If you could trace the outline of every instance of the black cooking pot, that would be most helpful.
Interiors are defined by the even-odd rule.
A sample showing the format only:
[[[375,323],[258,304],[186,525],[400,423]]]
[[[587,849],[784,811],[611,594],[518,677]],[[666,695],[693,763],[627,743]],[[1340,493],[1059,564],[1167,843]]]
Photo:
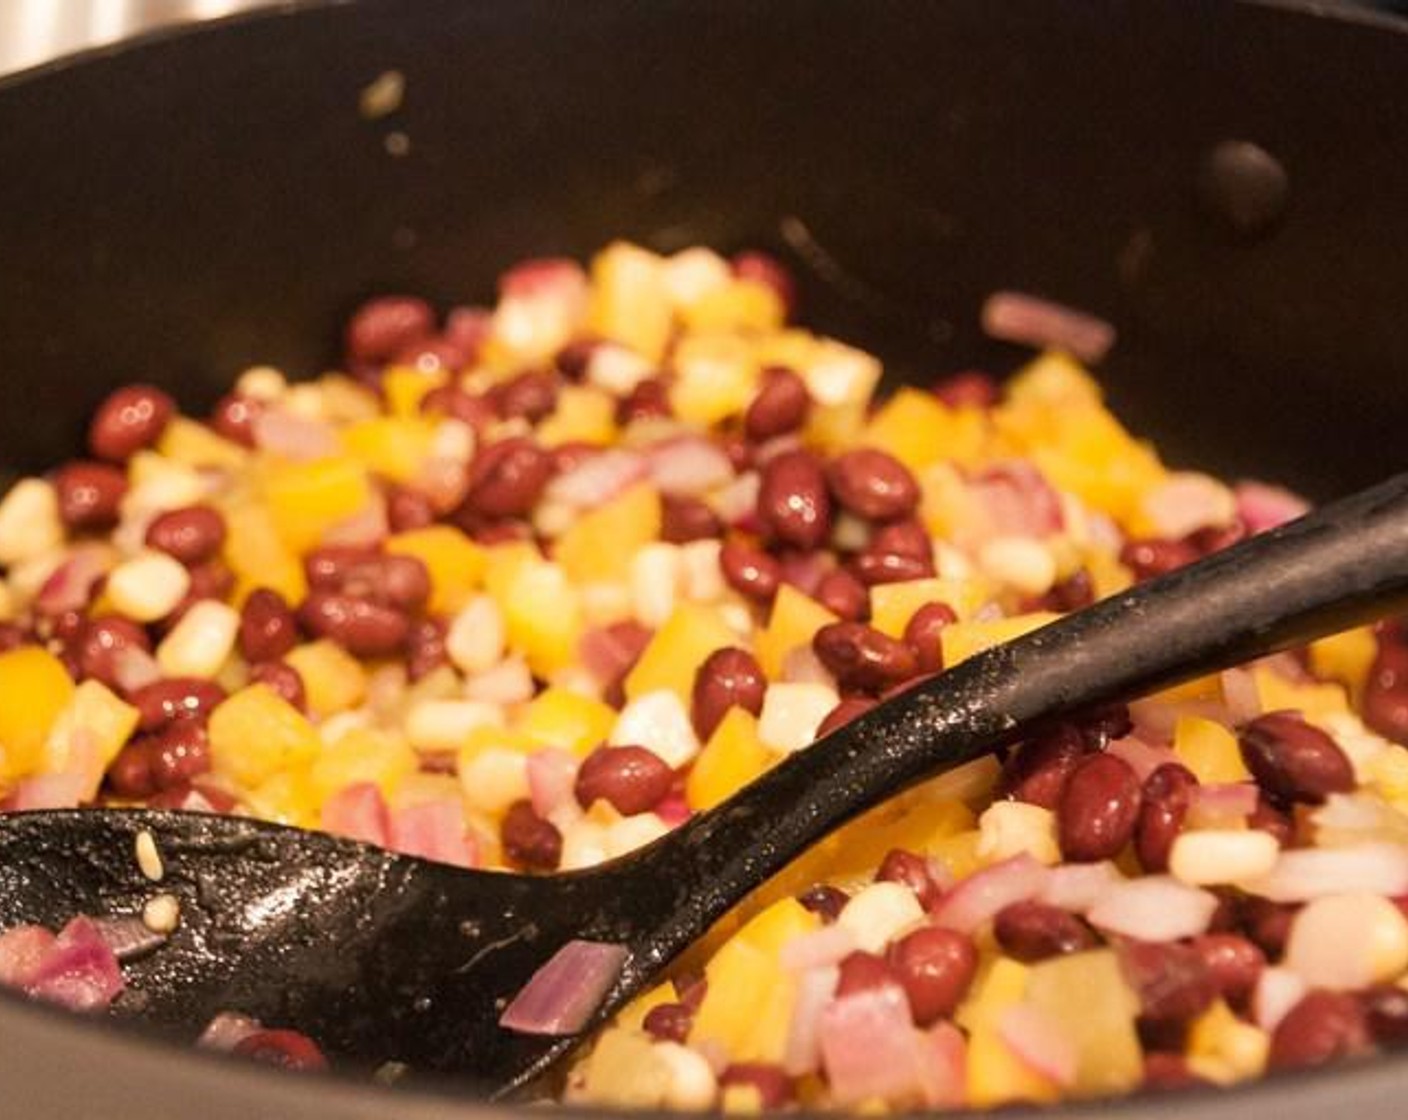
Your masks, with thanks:
[[[78,447],[83,418],[113,385],[140,377],[168,385],[189,408],[209,403],[240,368],[264,361],[307,376],[336,359],[338,323],[363,296],[392,289],[423,293],[446,303],[489,299],[497,271],[524,255],[587,255],[616,235],[666,251],[693,244],[774,249],[798,269],[806,321],[882,354],[894,379],[925,379],[971,365],[1008,369],[1020,356],[982,338],[976,312],[989,290],[1014,287],[1087,308],[1118,323],[1121,339],[1105,373],[1115,408],[1178,463],[1278,478],[1322,497],[1403,468],[1400,434],[1408,424],[1408,315],[1408,34],[1386,22],[1207,0],[712,0],[477,0],[306,3],[82,57],[0,83],[0,420],[6,469],[37,469]],[[347,1081],[269,1074],[0,997],[0,1116],[32,1120],[440,1118],[490,1113],[447,1088],[397,1094]],[[1283,1120],[1399,1116],[1408,1067],[1384,1060],[1242,1090],[1064,1109],[1057,1116],[1277,1113]],[[359,112],[359,93],[388,69],[405,75],[405,102],[384,118]]]

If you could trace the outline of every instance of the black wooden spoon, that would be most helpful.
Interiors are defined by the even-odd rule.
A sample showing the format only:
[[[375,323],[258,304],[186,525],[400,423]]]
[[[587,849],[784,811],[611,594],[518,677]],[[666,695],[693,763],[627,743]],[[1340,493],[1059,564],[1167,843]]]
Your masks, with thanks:
[[[1401,609],[1408,603],[1408,475],[1401,476],[984,653],[888,701],[786,761],[724,804],[637,853],[591,870],[544,878],[457,870],[323,835],[228,817],[132,811],[27,812],[0,818],[0,927],[29,920],[57,926],[75,914],[133,915],[157,889],[179,897],[183,921],[169,943],[127,967],[130,990],[117,1012],[189,1039],[222,1009],[309,1032],[335,1056],[368,1065],[397,1060],[417,1070],[467,1075],[488,1095],[503,1096],[533,1084],[581,1040],[512,1034],[498,1026],[499,1010],[560,947],[573,938],[619,943],[630,950],[623,970],[589,1026],[598,1025],[744,896],[811,844],[856,814],[921,779],[1018,740],[1046,721],[1214,670]],[[142,877],[133,856],[134,837],[144,828],[155,835],[168,872],[159,888]]]

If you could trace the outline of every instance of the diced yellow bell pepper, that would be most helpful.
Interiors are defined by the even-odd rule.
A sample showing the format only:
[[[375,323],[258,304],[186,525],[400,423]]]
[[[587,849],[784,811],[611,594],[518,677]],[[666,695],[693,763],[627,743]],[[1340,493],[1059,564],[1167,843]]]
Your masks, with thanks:
[[[582,757],[604,742],[617,718],[617,712],[608,704],[558,686],[550,686],[525,706],[520,717],[515,723],[514,730],[528,736],[543,745],[562,748]]]
[[[44,762],[45,742],[56,722],[74,695],[75,686],[60,660],[46,650],[35,646],[24,646],[0,655],[0,781],[9,782],[35,773]]]
[[[536,435],[539,443],[547,447],[556,447],[569,443],[578,442],[597,445],[608,445],[616,435],[615,410],[616,402],[609,394],[590,386],[567,385],[560,389],[554,411],[538,425]]]
[[[328,529],[362,512],[375,496],[364,465],[349,456],[331,456],[307,462],[267,464],[263,472],[263,490],[275,528],[286,547],[297,553],[305,552],[319,543]]]
[[[447,384],[450,377],[444,369],[425,370],[408,366],[395,366],[386,370],[382,379],[382,388],[389,414],[398,418],[412,418],[421,416],[421,403],[430,392]]]
[[[86,782],[79,800],[88,800],[96,796],[103,774],[137,727],[140,715],[138,709],[122,700],[103,684],[95,680],[85,680],[74,690],[69,701],[57,716],[46,740],[43,769],[49,773],[76,773]]]
[[[501,603],[507,598],[513,584],[522,570],[542,561],[542,554],[535,545],[524,541],[512,541],[483,549],[483,582],[485,590],[497,602]]]
[[[1051,958],[1031,967],[1027,985],[1027,1000],[1056,1024],[1076,1050],[1077,1066],[1073,1093],[1082,1096],[1107,1096],[1131,1091],[1141,1083],[1143,1072],[1142,1053],[1134,1024],[1140,1002],[1123,977],[1115,952],[1107,948]]]
[[[1270,1035],[1255,1025],[1241,1021],[1220,998],[1190,1025],[1187,1042],[1189,1067],[1195,1073],[1217,1084],[1226,1085],[1260,1076],[1265,1070],[1270,1050]]]
[[[492,580],[489,589],[504,614],[509,648],[524,657],[536,675],[547,677],[574,662],[583,626],[580,594],[559,564],[537,560],[517,566],[497,590]]]
[[[777,592],[766,627],[755,635],[754,652],[767,678],[775,680],[780,676],[783,661],[788,652],[801,645],[809,645],[814,635],[821,627],[837,621],[837,616],[815,600],[788,584],[783,584]]]
[[[1308,717],[1347,712],[1349,707],[1345,686],[1337,683],[1299,683],[1290,681],[1273,669],[1263,665],[1255,665],[1252,670],[1262,711],[1296,710]]]
[[[1060,617],[1055,612],[1037,611],[989,621],[960,621],[949,625],[940,633],[945,665],[951,668],[977,653],[1016,638],[1044,626]]]
[[[775,760],[775,756],[762,744],[757,734],[757,720],[752,714],[735,706],[726,713],[695,760],[686,783],[686,797],[691,808],[702,811],[716,806],[766,771]]]
[[[355,728],[337,738],[335,742],[324,745],[310,772],[311,792],[319,805],[347,786],[355,783],[370,782],[378,786],[388,801],[394,796],[401,782],[419,769],[419,759],[404,737],[397,733],[369,728]]]
[[[459,610],[481,586],[487,565],[486,550],[458,528],[447,525],[433,525],[392,535],[386,542],[385,549],[389,554],[412,556],[422,561],[430,577],[431,593],[428,608],[431,613],[451,614]]]
[[[821,341],[808,331],[798,328],[788,328],[774,332],[767,332],[751,340],[753,345],[754,357],[760,368],[771,366],[781,366],[794,370],[801,370],[809,367],[823,347]]]
[[[600,582],[623,582],[628,578],[633,556],[643,547],[659,537],[661,525],[661,501],[655,487],[647,481],[630,487],[603,505],[580,516],[557,541],[555,557],[573,581],[580,584]]]
[[[598,253],[591,263],[591,294],[587,319],[588,332],[630,347],[649,360],[657,362],[662,359],[673,330],[674,319],[672,303],[667,285],[663,258],[631,244],[617,241]]]
[[[1070,356],[1058,351],[1046,351],[1014,374],[1006,388],[1004,406],[1015,409],[1035,407],[1052,411],[1078,405],[1100,405],[1103,400],[1103,394],[1096,379]]]
[[[286,655],[285,662],[298,671],[303,681],[309,710],[320,719],[357,707],[366,695],[367,675],[360,662],[334,641],[319,640],[295,648]]]
[[[662,1005],[676,1002],[677,998],[673,984],[668,981],[656,985],[639,995],[617,1014],[614,1025],[629,1030],[641,1030],[646,1016],[655,1008]]]
[[[780,329],[785,319],[785,310],[781,300],[773,288],[756,280],[734,279],[724,286],[708,292],[695,302],[681,309],[681,318],[687,330],[694,332],[733,331],[746,333]]]
[[[1173,749],[1179,761],[1195,775],[1201,784],[1229,783],[1249,780],[1251,776],[1242,758],[1237,739],[1231,731],[1218,722],[1197,716],[1181,716],[1176,721]]]
[[[470,731],[459,751],[459,767],[462,771],[480,754],[487,750],[514,750],[526,755],[544,747],[542,742],[520,730],[484,725]]]
[[[1356,703],[1361,696],[1377,652],[1378,645],[1372,627],[1359,627],[1312,643],[1309,647],[1310,665],[1315,675],[1345,684]]]
[[[688,708],[691,702],[694,679],[700,665],[714,650],[737,644],[737,636],[714,609],[698,604],[684,603],[679,605],[650,641],[626,679],[624,686],[626,697],[631,700],[648,692],[664,689],[674,691]]]
[[[756,392],[760,373],[753,350],[745,340],[734,334],[712,333],[691,335],[680,341],[675,350],[673,360],[676,377],[670,388],[670,400],[673,411],[683,422],[709,426],[742,413]]]
[[[255,789],[282,772],[304,771],[318,756],[322,747],[317,731],[307,719],[266,685],[255,684],[233,694],[211,712],[208,728],[212,769],[247,789]]]
[[[1007,957],[999,957],[980,978],[968,998],[958,1009],[955,1019],[970,1032],[966,1057],[968,1103],[977,1108],[1021,1101],[1048,1102],[1059,1098],[1059,1088],[1054,1082],[1034,1071],[1013,1053],[1001,1036],[999,1026],[1003,1012],[1023,1001],[1030,969]]]
[[[929,393],[906,387],[898,389],[867,423],[860,441],[893,455],[912,470],[917,471],[941,460],[970,464],[978,461],[984,450],[986,439],[986,420],[981,409],[952,409]]]
[[[212,468],[235,471],[245,468],[250,456],[245,448],[218,435],[205,425],[181,416],[175,416],[168,422],[156,446],[158,452],[168,459],[192,468]]]
[[[409,483],[417,478],[432,453],[437,423],[433,418],[414,416],[404,417],[380,416],[352,424],[342,430],[341,439],[346,452],[365,469],[399,483]]]
[[[252,815],[262,819],[300,828],[318,828],[320,824],[320,804],[314,792],[307,768],[276,771],[256,787],[244,792],[241,799]]]
[[[975,828],[966,830],[931,844],[929,855],[940,862],[954,879],[960,879],[980,869],[985,863],[979,853],[981,832]]]
[[[892,637],[901,638],[910,619],[919,608],[930,603],[943,603],[952,608],[960,620],[969,618],[991,598],[992,591],[986,580],[980,577],[965,579],[939,577],[883,584],[870,588],[871,626]]]
[[[233,599],[238,605],[255,589],[263,587],[277,591],[290,603],[300,603],[307,593],[306,577],[299,558],[283,541],[266,506],[250,502],[241,502],[225,507],[227,533],[223,549],[223,559],[238,580]]]

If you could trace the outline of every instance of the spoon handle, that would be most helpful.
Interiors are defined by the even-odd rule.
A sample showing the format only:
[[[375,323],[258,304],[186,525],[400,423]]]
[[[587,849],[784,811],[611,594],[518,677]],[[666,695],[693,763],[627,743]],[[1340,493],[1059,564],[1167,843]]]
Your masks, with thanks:
[[[1408,603],[1408,474],[1404,474],[1095,605],[979,655],[893,699],[789,758],[715,810],[697,817],[654,851],[680,908],[652,941],[653,954],[665,960],[705,931],[716,918],[793,857],[852,817],[912,784],[1027,736],[1036,726],[1103,702],[1127,699],[1391,613]]]

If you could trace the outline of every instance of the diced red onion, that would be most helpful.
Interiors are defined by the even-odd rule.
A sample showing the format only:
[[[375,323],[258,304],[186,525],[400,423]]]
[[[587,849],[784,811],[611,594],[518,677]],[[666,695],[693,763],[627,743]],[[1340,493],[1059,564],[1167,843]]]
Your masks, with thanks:
[[[1063,864],[1051,868],[1038,898],[1047,904],[1077,913],[1085,913],[1115,884],[1123,880],[1113,862],[1104,861],[1097,863],[1081,863]]]
[[[128,646],[114,651],[112,660],[114,680],[123,691],[130,694],[161,679],[165,675],[154,656],[137,646]]]
[[[500,1019],[500,1025],[506,1029],[527,1034],[557,1036],[574,1034],[587,1025],[604,998],[616,982],[627,959],[628,951],[625,946],[575,939],[565,945],[535,973],[506,1009]]]
[[[85,782],[80,775],[72,773],[57,773],[26,778],[21,780],[5,803],[5,809],[12,811],[27,811],[78,808],[83,797]]]
[[[1268,1032],[1273,1031],[1283,1018],[1300,1000],[1308,989],[1305,983],[1298,975],[1288,969],[1277,966],[1263,968],[1258,980],[1252,999],[1252,1009],[1257,1025]]]
[[[510,658],[485,671],[468,678],[465,685],[465,696],[469,699],[502,704],[513,704],[531,699],[535,690],[531,673],[524,662],[517,658]]]
[[[378,497],[367,503],[359,513],[338,522],[325,531],[322,537],[322,543],[327,546],[362,548],[375,546],[381,543],[389,533],[385,501]]]
[[[605,503],[645,476],[647,471],[646,458],[639,453],[620,449],[611,449],[586,455],[579,464],[552,479],[545,491],[546,500],[562,503],[578,509],[590,509]]]
[[[106,1008],[123,991],[124,983],[117,958],[92,919],[82,916],[73,919],[61,930],[50,953],[42,959],[24,987],[25,992],[33,997],[76,1011],[92,1011]]]
[[[1157,536],[1170,539],[1180,539],[1205,528],[1216,528],[1228,525],[1235,515],[1232,495],[1221,483],[1205,475],[1192,472],[1175,474],[1145,495],[1142,504],[1143,511],[1150,520]]]
[[[95,919],[95,923],[101,935],[113,952],[119,962],[125,962],[141,957],[165,944],[168,939],[166,934],[152,931],[139,916],[115,918]]]
[[[924,1037],[914,1028],[906,996],[898,985],[883,985],[839,997],[828,1005],[821,1014],[819,1036],[822,1063],[834,1102],[842,1106],[853,1105],[869,1099],[907,1101],[924,1095],[923,1068],[930,1057],[923,1045]]]
[[[800,1076],[814,1071],[819,1067],[821,1057],[819,1033],[822,1013],[832,999],[839,977],[839,968],[833,964],[808,969],[799,976],[782,1063],[785,1072],[793,1076]]]
[[[442,335],[446,343],[468,356],[472,363],[492,333],[492,313],[483,308],[470,306],[452,308],[446,317]]]
[[[213,1018],[196,1041],[197,1047],[223,1052],[231,1052],[244,1039],[263,1030],[263,1025],[256,1019],[234,1012],[222,1011]]]
[[[1054,348],[1066,351],[1083,363],[1094,365],[1103,359],[1115,342],[1115,328],[1105,320],[1040,297],[1012,291],[996,291],[989,296],[981,309],[980,320],[985,333],[998,340],[1039,348]]]
[[[1298,849],[1282,852],[1271,872],[1265,876],[1238,885],[1246,892],[1279,902],[1303,902],[1326,895],[1360,891],[1392,897],[1408,894],[1408,847],[1390,843],[1375,842],[1329,849]]]
[[[695,497],[729,483],[734,477],[732,462],[722,448],[706,437],[687,436],[652,445],[646,452],[650,477],[662,494],[677,497]]]
[[[1166,763],[1176,761],[1176,757],[1171,749],[1150,744],[1138,736],[1131,734],[1120,739],[1112,741],[1107,748],[1109,753],[1119,757],[1131,767],[1141,782],[1155,770]]]
[[[1007,461],[984,470],[968,486],[983,507],[993,535],[1044,537],[1061,530],[1065,521],[1059,495],[1035,466],[1021,461]]]
[[[449,513],[463,502],[469,490],[469,471],[465,463],[453,458],[441,456],[430,456],[420,464],[415,477],[414,488],[426,497],[435,511],[442,515]]]
[[[1220,675],[1221,687],[1228,714],[1233,725],[1238,726],[1262,714],[1259,693],[1253,674],[1245,668],[1236,667],[1223,671]]]
[[[1284,488],[1255,481],[1244,481],[1233,487],[1238,515],[1252,533],[1264,531],[1278,526],[1301,516],[1309,510],[1310,504],[1304,499]]]
[[[779,959],[784,968],[799,972],[803,972],[819,967],[836,964],[859,947],[856,937],[851,929],[837,924],[831,924],[790,939],[781,948]]]
[[[814,596],[826,574],[833,570],[834,566],[824,551],[791,553],[782,559],[782,580],[809,596]]]
[[[66,558],[45,580],[36,597],[35,605],[40,613],[50,616],[83,609],[89,602],[94,584],[112,568],[112,551],[105,545],[78,545],[71,550]]]
[[[1121,881],[1109,887],[1087,912],[1087,919],[1100,930],[1152,942],[1166,942],[1197,935],[1206,931],[1218,904],[1217,898],[1209,892],[1186,885],[1166,874]]]
[[[687,821],[693,816],[693,812],[685,796],[681,792],[671,791],[655,808],[654,812],[668,828],[672,829],[678,827]]]
[[[566,258],[542,258],[522,261],[500,275],[498,286],[500,299],[548,299],[574,302],[585,298],[587,290],[587,278],[582,266],[576,261]]]
[[[579,642],[578,655],[583,666],[601,687],[605,687],[620,680],[639,655],[641,647],[635,640],[627,639],[611,627],[598,627],[587,631]]]
[[[467,829],[462,802],[457,799],[444,798],[405,807],[397,811],[391,819],[390,846],[395,851],[422,858],[467,868],[477,867],[479,863],[478,845]]]
[[[950,1022],[942,1019],[921,1036],[923,1040],[921,1049],[928,1052],[920,1064],[921,1092],[924,1105],[930,1108],[958,1108],[964,1103],[966,1088],[966,1063],[967,1041],[961,1031]]]
[[[1234,828],[1243,824],[1248,816],[1256,810],[1258,802],[1257,786],[1249,782],[1200,785],[1194,788],[1189,820],[1194,827],[1215,829],[1220,828]]]
[[[390,812],[378,786],[371,782],[361,782],[348,785],[327,799],[321,807],[321,827],[328,832],[366,843],[386,847],[390,844],[391,830]]]
[[[1074,1084],[1077,1068],[1077,1053],[1069,1038],[1051,1018],[1036,1007],[1019,1003],[1004,1009],[998,1021],[998,1034],[1015,1056],[1030,1069],[1060,1086],[1068,1087]]]
[[[539,816],[546,819],[564,805],[576,806],[574,787],[578,769],[577,760],[572,753],[560,748],[544,748],[533,752],[528,756],[526,767],[531,799],[534,811]]]
[[[1024,852],[978,871],[967,877],[942,899],[933,914],[934,924],[970,934],[1008,905],[1036,897],[1043,889],[1051,872],[1028,853]]]
[[[276,408],[260,410],[254,417],[252,430],[255,443],[261,450],[295,461],[315,460],[336,454],[340,447],[336,434],[330,425]]]

